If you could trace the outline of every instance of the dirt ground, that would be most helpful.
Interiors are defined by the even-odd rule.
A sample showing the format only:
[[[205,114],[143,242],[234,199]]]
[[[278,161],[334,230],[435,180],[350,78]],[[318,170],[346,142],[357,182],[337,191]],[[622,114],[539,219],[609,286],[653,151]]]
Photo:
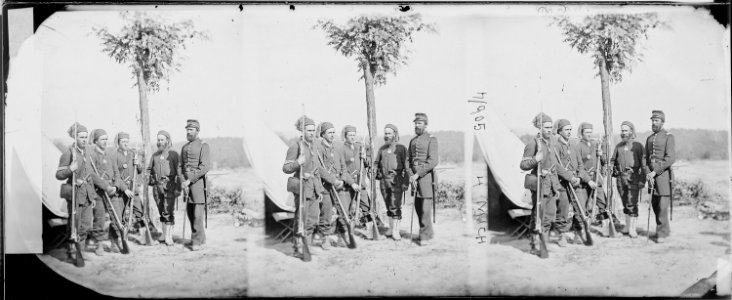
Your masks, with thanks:
[[[162,244],[147,246],[140,243],[143,239],[140,235],[131,233],[129,245],[131,253],[127,255],[107,252],[101,258],[90,252],[83,253],[87,265],[83,268],[78,268],[51,255],[38,255],[40,259],[55,271],[72,281],[102,294],[119,297],[172,298],[241,297],[247,294],[247,242],[251,236],[261,235],[263,229],[246,226],[234,227],[235,217],[231,214],[209,214],[206,232],[206,248],[200,251],[193,252],[183,245],[190,242],[190,223],[186,219],[185,240],[182,239],[184,209],[180,202],[175,217],[176,222],[173,234],[175,245],[169,246]],[[250,203],[256,201],[252,195],[261,195],[261,188],[257,190],[251,180],[253,173],[245,170],[213,171],[217,175],[213,176],[215,185],[229,188],[233,186],[232,182],[238,181],[244,191],[243,202]]]

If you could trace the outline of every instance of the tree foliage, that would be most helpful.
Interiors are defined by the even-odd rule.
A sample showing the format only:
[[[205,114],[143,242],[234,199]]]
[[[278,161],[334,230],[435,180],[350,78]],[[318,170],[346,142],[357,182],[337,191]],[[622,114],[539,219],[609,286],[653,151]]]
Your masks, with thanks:
[[[420,14],[412,14],[410,15],[401,15],[397,17],[387,16],[362,16],[349,20],[345,26],[339,26],[329,20],[319,20],[315,27],[324,30],[329,40],[328,44],[347,57],[354,57],[358,64],[359,71],[363,74],[364,68],[368,66],[374,78],[374,84],[378,86],[386,84],[386,75],[390,73],[395,74],[399,67],[407,64],[408,55],[410,51],[404,46],[406,42],[413,42],[413,34],[419,31],[436,32],[435,25],[422,23]]]
[[[196,39],[208,39],[207,33],[195,30],[192,20],[187,20],[175,23],[166,21],[157,15],[153,15],[137,11],[133,12],[122,12],[121,15],[126,23],[118,33],[112,33],[105,27],[92,29],[102,41],[103,51],[119,63],[126,63],[131,67],[134,78],[138,70],[142,70],[144,80],[147,84],[149,89],[154,92],[158,91],[162,80],[169,82],[171,73],[179,71],[180,65],[179,49],[185,49],[189,42]]]
[[[567,17],[555,17],[555,23],[563,30],[564,41],[580,53],[584,54],[588,53],[592,55],[596,67],[600,66],[603,59],[611,82],[616,83],[622,81],[622,71],[631,71],[634,64],[643,60],[641,41],[648,38],[647,31],[658,26],[667,26],[659,21],[655,13],[645,13],[643,14],[601,14],[585,17],[581,22],[574,22]]]

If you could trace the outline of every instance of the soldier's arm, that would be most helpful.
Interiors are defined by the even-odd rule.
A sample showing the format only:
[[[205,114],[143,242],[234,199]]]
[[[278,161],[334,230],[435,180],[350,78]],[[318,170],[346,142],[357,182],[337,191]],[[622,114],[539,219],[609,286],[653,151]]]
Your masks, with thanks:
[[[420,178],[424,176],[435,168],[439,162],[438,153],[438,145],[436,137],[430,137],[429,144],[428,148],[429,148],[426,159],[426,163],[418,168],[417,172]]]
[[[90,172],[93,184],[97,187],[104,190],[108,190],[109,184],[98,175],[97,171],[99,171],[97,168],[97,162],[95,158],[96,156],[91,155],[89,156],[90,164],[92,166],[87,166],[91,169]]]
[[[579,150],[579,147],[575,147],[574,151],[576,159],[577,159],[578,169],[579,169],[578,176],[581,180],[582,182],[587,183],[588,183],[594,179],[590,177],[590,176],[583,162],[582,157]]]
[[[174,181],[174,191],[178,196],[182,189],[181,185],[185,180],[182,175],[181,166],[180,168],[181,162],[180,164],[181,159],[179,154],[174,151],[169,151],[169,158],[174,167],[170,169],[171,174],[170,175],[170,179]]]
[[[336,174],[331,173],[331,170],[326,168],[324,165],[325,160],[324,157],[325,156],[319,147],[318,147],[316,151],[316,156],[317,161],[316,164],[320,170],[319,172],[321,179],[332,185],[335,185],[336,179],[337,181]]]
[[[149,165],[147,168],[148,180],[147,185],[154,185],[154,168],[155,164],[154,161],[154,154],[151,158]]]
[[[337,156],[340,161],[339,165],[341,166],[341,170],[339,170],[340,174],[341,174],[341,178],[347,185],[351,185],[355,182],[353,178],[349,172],[347,167],[345,157],[341,151]]]
[[[520,168],[524,171],[529,171],[535,168],[539,164],[534,157],[536,145],[535,142],[530,142],[525,145],[523,156],[520,164]]]
[[[118,159],[117,161],[116,156],[112,161],[112,169],[114,186],[118,188],[118,190],[124,191],[128,189],[128,187],[121,176],[122,176],[121,172],[119,170]]]
[[[611,173],[611,176],[616,177],[617,177],[617,163],[618,147],[616,146],[611,156],[611,158],[609,164],[609,169]]]
[[[376,159],[375,157],[374,165],[376,173],[376,179],[380,179],[383,178],[384,173],[383,175],[381,168],[381,158],[382,158],[381,154],[381,150],[380,148],[377,152]]]
[[[208,172],[210,171],[211,164],[212,164],[211,160],[210,151],[209,145],[207,143],[203,143],[201,149],[201,158],[198,165],[197,169],[192,170],[192,176],[188,177],[192,184],[196,182],[201,178]]]
[[[649,169],[647,165],[646,161],[644,158],[645,149],[643,145],[640,143],[636,143],[638,147],[637,148],[639,149],[638,153],[634,153],[635,159],[640,162],[640,169],[643,174],[642,174],[644,177],[649,173],[646,171]],[[645,180],[645,178],[644,178],[644,182]]]
[[[59,164],[55,175],[56,179],[61,180],[65,180],[71,177],[73,172],[69,169],[69,165],[71,164],[71,152],[67,150],[63,152],[59,160]]]
[[[285,161],[283,165],[282,170],[285,174],[291,174],[299,170],[300,166],[297,161],[298,157],[298,144],[294,143],[288,148]]]
[[[643,168],[645,173],[645,174],[649,174],[651,172],[650,167],[650,158],[649,147],[648,149],[649,142],[648,142],[651,138],[650,136],[648,137],[643,150],[643,160],[645,164]]]
[[[674,136],[669,133],[667,136],[665,151],[663,159],[661,163],[656,165],[654,169],[656,174],[660,174],[664,171],[670,168],[675,161],[675,140]]]
[[[564,164],[558,157],[558,151],[555,147],[549,146],[551,147],[549,153],[556,169],[557,175],[561,178],[567,181],[571,181],[573,177],[573,175],[568,171],[564,165]]]

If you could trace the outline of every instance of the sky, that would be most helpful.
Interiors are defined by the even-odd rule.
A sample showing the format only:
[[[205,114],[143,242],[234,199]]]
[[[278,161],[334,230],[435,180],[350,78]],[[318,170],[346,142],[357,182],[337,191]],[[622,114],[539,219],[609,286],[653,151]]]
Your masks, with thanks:
[[[414,112],[425,112],[430,118],[429,130],[461,130],[470,124],[468,98],[481,90],[509,128],[520,134],[531,132],[530,120],[541,108],[552,117],[569,119],[575,124],[586,120],[600,127],[602,120],[600,83],[589,56],[579,54],[563,42],[559,29],[550,25],[552,14],[565,13],[580,16],[601,12],[657,12],[672,28],[651,30],[645,43],[645,58],[621,83],[610,86],[614,125],[626,120],[633,121],[638,129],[650,128],[650,111],[657,108],[666,111],[668,128],[728,129],[729,123],[729,31],[715,22],[707,12],[687,7],[640,7],[605,8],[578,6],[563,10],[561,6],[502,5],[468,6],[413,5],[411,12],[422,14],[423,21],[437,26],[437,34],[419,32],[407,47],[411,52],[407,65],[388,77],[387,85],[375,89],[378,132],[388,123],[396,124],[402,133],[412,133]],[[366,122],[365,88],[353,58],[344,57],[329,46],[324,33],[313,27],[318,19],[331,19],[339,25],[360,14],[400,14],[394,6],[300,5],[293,12],[285,6],[251,5],[240,12],[236,6],[173,8],[157,13],[170,20],[193,19],[198,29],[209,32],[211,40],[195,42],[183,52],[182,68],[160,92],[150,96],[151,130],[153,134],[162,128],[172,133],[174,141],[185,140],[185,119],[194,118],[201,122],[201,137],[238,136],[247,122],[263,122],[274,131],[295,135],[294,122],[303,111],[318,122],[331,121],[339,130],[346,124],[355,125],[365,134]],[[117,63],[101,52],[100,40],[90,32],[93,27],[106,26],[113,31],[121,26],[120,13],[105,8],[56,13],[41,26],[36,34],[44,54],[43,73],[42,131],[51,138],[64,137],[66,130],[75,118],[91,128],[103,128],[112,134],[124,130],[137,137],[138,94],[128,66]]]

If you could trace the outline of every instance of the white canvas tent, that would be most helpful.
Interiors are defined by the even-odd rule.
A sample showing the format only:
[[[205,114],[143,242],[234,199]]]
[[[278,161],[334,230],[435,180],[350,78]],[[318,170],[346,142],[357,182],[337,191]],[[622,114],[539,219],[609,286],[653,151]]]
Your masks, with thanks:
[[[522,171],[519,166],[525,144],[508,128],[495,111],[494,107],[488,103],[479,103],[485,107],[479,114],[467,114],[471,125],[466,132],[465,158],[472,159],[473,155],[473,141],[477,140],[483,158],[487,165],[488,205],[488,220],[489,228],[495,225],[499,227],[510,220],[507,210],[512,209],[532,209],[530,191],[524,188],[524,177],[526,172]],[[466,178],[473,178],[471,167],[466,169]],[[484,126],[473,127],[477,117]],[[472,180],[465,180],[470,186],[465,187],[467,191],[472,189]],[[466,192],[466,198],[470,196]]]

